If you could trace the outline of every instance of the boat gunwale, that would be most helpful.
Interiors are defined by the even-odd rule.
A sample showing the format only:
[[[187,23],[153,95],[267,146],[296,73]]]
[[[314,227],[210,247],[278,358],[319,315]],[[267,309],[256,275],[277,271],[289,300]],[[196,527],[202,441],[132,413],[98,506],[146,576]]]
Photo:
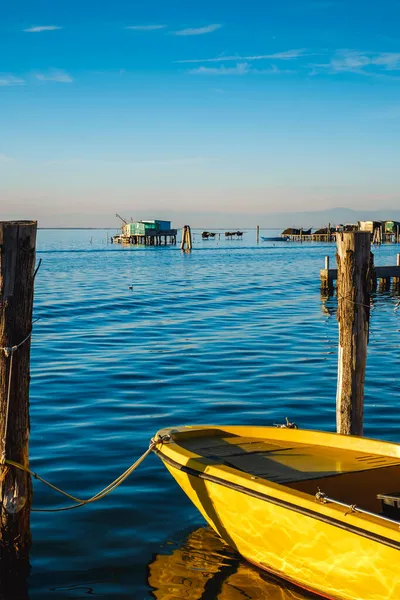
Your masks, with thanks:
[[[314,430],[297,428],[297,429],[275,426],[234,426],[236,425],[190,426],[186,425],[184,426],[169,428],[165,428],[159,431],[155,436],[161,438],[170,435],[173,439],[175,444],[179,441],[179,437],[183,435],[192,435],[217,429],[228,434],[237,434],[244,430],[248,437],[253,437],[257,439],[279,440],[292,441],[304,444],[334,448],[370,453],[400,459],[400,444],[393,442],[365,437]],[[307,441],[299,441],[294,438],[304,434],[308,436]],[[314,439],[318,440],[319,438],[326,439],[326,443],[317,443]],[[265,436],[265,432],[268,432],[269,436]],[[260,432],[262,435],[255,435]]]

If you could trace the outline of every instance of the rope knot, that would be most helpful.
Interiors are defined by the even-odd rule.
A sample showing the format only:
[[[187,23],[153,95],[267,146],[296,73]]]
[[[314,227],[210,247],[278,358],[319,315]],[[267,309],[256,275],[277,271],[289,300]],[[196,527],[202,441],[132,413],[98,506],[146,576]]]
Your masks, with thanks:
[[[171,441],[171,435],[167,434],[163,436],[161,436],[155,437],[150,440],[150,443],[149,448],[152,449],[159,444],[167,443]]]

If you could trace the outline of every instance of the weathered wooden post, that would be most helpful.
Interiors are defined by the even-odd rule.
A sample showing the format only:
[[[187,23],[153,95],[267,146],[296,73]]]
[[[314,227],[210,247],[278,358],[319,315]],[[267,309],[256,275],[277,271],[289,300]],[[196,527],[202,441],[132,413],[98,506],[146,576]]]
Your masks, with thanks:
[[[259,241],[259,233],[260,229],[258,224],[256,227],[256,242],[258,245]]]
[[[190,251],[192,248],[192,238],[191,229],[189,225],[187,227],[187,249]]]
[[[377,279],[374,262],[375,258],[374,259],[374,255],[371,251],[370,256],[370,268],[369,273],[370,291],[375,292],[377,289]]]
[[[331,277],[329,277],[329,271],[330,261],[329,256],[325,256],[325,262],[324,269],[320,271],[321,285],[321,289],[323,292],[327,292],[328,290],[329,294],[327,295],[331,295],[330,292],[333,292],[333,281]]]
[[[370,306],[370,251],[371,241],[369,232],[345,232],[337,235],[337,281],[339,336],[337,401],[336,413],[337,417],[337,433],[359,435],[363,435],[364,391],[364,386],[369,328]]]
[[[393,284],[397,287],[399,286],[400,282],[400,278],[398,277],[394,277],[393,280]],[[397,253],[396,266],[399,267],[400,267],[400,253]]]
[[[189,225],[184,225],[182,231],[181,249],[184,250],[190,251],[192,248],[192,244],[191,229]]]
[[[17,221],[15,222],[0,222],[0,584],[4,585],[4,581],[13,573],[22,572],[28,563],[31,539],[30,530],[30,513],[32,494],[31,478],[29,474],[5,462],[11,460],[28,467],[29,411],[30,353],[34,281],[35,251],[37,223],[33,221]]]

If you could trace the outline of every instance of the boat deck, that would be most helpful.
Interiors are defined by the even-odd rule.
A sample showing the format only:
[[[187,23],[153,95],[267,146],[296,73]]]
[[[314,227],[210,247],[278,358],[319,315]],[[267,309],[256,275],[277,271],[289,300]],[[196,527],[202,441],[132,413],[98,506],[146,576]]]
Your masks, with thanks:
[[[377,498],[378,494],[395,492],[394,487],[400,487],[400,458],[351,450],[304,444],[291,441],[258,439],[253,437],[243,437],[216,430],[214,435],[183,438],[178,443],[188,450],[203,457],[211,464],[220,464],[234,468],[254,476],[310,494],[315,495],[318,489],[340,501],[352,504],[356,504],[362,508],[376,512],[380,512],[380,502]]]

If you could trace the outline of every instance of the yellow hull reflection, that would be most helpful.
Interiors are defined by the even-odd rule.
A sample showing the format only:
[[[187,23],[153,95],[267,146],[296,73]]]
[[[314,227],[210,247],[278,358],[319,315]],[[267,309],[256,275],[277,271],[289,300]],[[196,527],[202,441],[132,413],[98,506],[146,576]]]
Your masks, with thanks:
[[[400,600],[400,523],[385,521],[380,515],[355,512],[349,507],[354,497],[366,511],[380,511],[376,493],[387,493],[400,486],[400,446],[383,442],[316,432],[250,427],[198,428],[165,429],[158,434],[171,436],[170,440],[157,446],[157,452],[167,468],[210,525],[228,545],[252,563],[323,597],[338,600]],[[315,494],[319,487],[344,504],[316,502]]]
[[[158,554],[149,566],[148,584],[153,588],[153,594],[156,600],[244,600],[308,600],[310,596],[284,586],[253,567],[241,561],[235,556],[229,554],[229,550],[222,540],[210,529],[200,528],[188,536],[183,545],[168,555]]]

